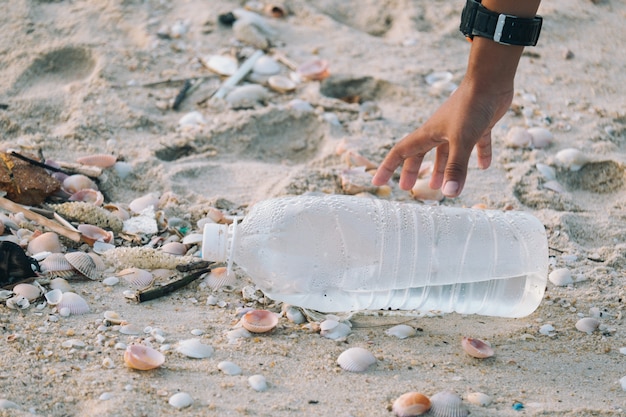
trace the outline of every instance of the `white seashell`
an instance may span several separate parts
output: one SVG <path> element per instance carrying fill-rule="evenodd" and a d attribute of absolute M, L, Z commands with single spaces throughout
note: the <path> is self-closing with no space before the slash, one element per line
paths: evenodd
<path fill-rule="evenodd" d="M 552 181 L 556 180 L 556 170 L 552 167 L 548 165 L 541 163 L 537 163 L 536 166 L 537 169 L 541 174 L 544 178 L 544 179 L 548 181 Z"/>
<path fill-rule="evenodd" d="M 133 166 L 129 163 L 127 162 L 119 161 L 114 164 L 113 169 L 117 175 L 122 180 L 126 178 L 131 174 L 133 170 Z"/>
<path fill-rule="evenodd" d="M 327 319 L 320 323 L 320 334 L 324 337 L 333 340 L 342 340 L 346 338 L 351 332 L 351 327 L 344 323 L 331 319 Z"/>
<path fill-rule="evenodd" d="M 211 55 L 202 59 L 202 63 L 210 70 L 220 75 L 226 76 L 230 76 L 234 74 L 237 70 L 239 66 L 237 59 L 235 57 L 228 55 Z"/>
<path fill-rule="evenodd" d="M 27 247 L 27 251 L 31 254 L 36 254 L 42 252 L 61 253 L 63 249 L 57 234 L 53 232 L 46 232 L 30 240 Z"/>
<path fill-rule="evenodd" d="M 600 325 L 600 321 L 594 318 L 587 317 L 585 318 L 579 319 L 575 325 L 576 329 L 580 331 L 588 334 L 592 334 Z"/>
<path fill-rule="evenodd" d="M 181 128 L 186 129 L 184 128 L 190 129 L 197 128 L 207 124 L 207 122 L 201 113 L 197 111 L 193 111 L 184 115 L 180 118 L 178 123 Z"/>
<path fill-rule="evenodd" d="M 462 347 L 467 354 L 475 358 L 481 359 L 488 358 L 494 355 L 494 351 L 492 347 L 487 343 L 481 340 L 474 338 L 467 337 L 463 337 L 461 343 Z"/>
<path fill-rule="evenodd" d="M 248 378 L 248 383 L 252 389 L 253 389 L 258 392 L 262 392 L 267 390 L 268 387 L 267 382 L 265 377 L 257 374 L 258 375 L 253 375 Z"/>
<path fill-rule="evenodd" d="M 116 312 L 114 311 L 108 310 L 103 313 L 104 319 L 107 322 L 112 325 L 116 325 L 120 324 L 124 321 L 123 320 L 120 315 Z"/>
<path fill-rule="evenodd" d="M 54 306 L 58 305 L 58 304 L 61 300 L 63 296 L 63 292 L 62 290 L 57 288 L 50 291 L 44 294 L 44 296 L 48 304 Z"/>
<path fill-rule="evenodd" d="M 518 148 L 524 148 L 530 146 L 532 141 L 532 137 L 526 128 L 518 126 L 513 126 L 508 132 L 505 138 L 505 142 L 509 147 Z"/>
<path fill-rule="evenodd" d="M 229 361 L 223 361 L 217 364 L 217 366 L 220 371 L 227 375 L 239 375 L 243 372 L 242 371 L 240 367 L 234 363 Z"/>
<path fill-rule="evenodd" d="M 416 200 L 425 201 L 442 201 L 445 197 L 440 189 L 433 189 L 429 187 L 430 178 L 418 178 L 410 191 L 411 196 Z"/>
<path fill-rule="evenodd" d="M 120 326 L 119 327 L 119 331 L 121 334 L 130 335 L 138 335 L 142 334 L 143 329 L 137 325 L 133 324 L 124 324 Z"/>
<path fill-rule="evenodd" d="M 155 193 L 151 193 L 137 198 L 133 200 L 129 203 L 128 207 L 133 213 L 140 214 L 146 209 L 151 207 L 154 211 L 158 207 L 159 201 L 159 196 Z"/>
<path fill-rule="evenodd" d="M 531 137 L 531 143 L 534 148 L 543 148 L 547 147 L 553 143 L 554 138 L 552 133 L 548 129 L 541 127 L 532 127 L 527 130 Z"/>
<path fill-rule="evenodd" d="M 567 268 L 560 268 L 552 271 L 548 276 L 549 280 L 555 285 L 560 286 L 566 286 L 574 282 L 572 276 L 571 271 Z"/>
<path fill-rule="evenodd" d="M 113 393 L 109 392 L 105 392 L 101 394 L 98 399 L 101 401 L 105 401 L 109 400 L 113 398 Z"/>
<path fill-rule="evenodd" d="M 236 343 L 238 339 L 247 338 L 253 337 L 252 336 L 252 334 L 246 329 L 242 327 L 241 328 L 237 328 L 229 331 L 226 333 L 227 340 L 228 338 L 229 343 Z"/>
<path fill-rule="evenodd" d="M 400 339 L 404 339 L 410 337 L 416 336 L 416 329 L 411 326 L 402 324 L 391 327 L 384 332 L 390 336 L 394 336 Z"/>
<path fill-rule="evenodd" d="M 32 284 L 22 283 L 18 283 L 20 284 L 15 285 L 12 290 L 17 296 L 21 296 L 25 298 L 30 302 L 32 302 L 40 297 L 42 294 L 40 287 Z"/>
<path fill-rule="evenodd" d="M 258 103 L 266 101 L 269 97 L 269 92 L 265 87 L 255 84 L 250 84 L 246 85 L 238 86 L 234 88 L 226 95 L 225 100 L 234 108 L 248 108 L 253 107 Z"/>
<path fill-rule="evenodd" d="M 486 407 L 491 404 L 492 400 L 492 399 L 489 395 L 479 392 L 471 392 L 466 395 L 466 397 L 467 401 L 472 404 L 484 407 Z"/>
<path fill-rule="evenodd" d="M 306 318 L 300 309 L 296 307 L 287 304 L 283 304 L 282 311 L 287 319 L 292 322 L 296 324 L 301 324 L 307 322 Z"/>
<path fill-rule="evenodd" d="M 148 346 L 135 344 L 126 347 L 124 354 L 124 360 L 126 365 L 130 368 L 140 370 L 151 370 L 159 367 L 165 362 L 165 356 L 160 352 Z"/>
<path fill-rule="evenodd" d="M 71 314 L 70 309 L 66 307 L 65 307 L 58 309 L 60 317 L 69 317 Z"/>
<path fill-rule="evenodd" d="M 590 158 L 580 150 L 573 148 L 565 148 L 567 149 L 560 150 L 555 156 L 556 163 L 560 166 L 568 169 L 571 171 L 577 171 L 581 169 L 584 165 L 590 162 Z"/>
<path fill-rule="evenodd" d="M 408 392 L 403 394 L 394 401 L 392 406 L 392 410 L 397 417 L 410 417 L 422 415 L 426 413 L 430 409 L 431 405 L 429 398 L 421 393 L 415 392 Z"/>
<path fill-rule="evenodd" d="M 258 74 L 265 75 L 273 75 L 278 74 L 281 70 L 281 65 L 273 58 L 264 54 L 255 61 L 253 66 L 252 71 Z"/>
<path fill-rule="evenodd" d="M 288 107 L 298 112 L 300 112 L 307 113 L 312 112 L 315 110 L 313 106 L 308 102 L 300 99 L 294 99 L 290 101 L 289 100 Z"/>
<path fill-rule="evenodd" d="M 212 356 L 214 352 L 214 350 L 211 346 L 204 344 L 198 339 L 189 339 L 178 342 L 176 349 L 176 351 L 188 357 L 198 359 L 208 358 Z"/>
<path fill-rule="evenodd" d="M 116 276 L 123 277 L 129 284 L 138 289 L 143 289 L 147 288 L 152 285 L 154 279 L 154 275 L 150 272 L 146 270 L 138 268 L 130 267 L 132 268 L 127 268 L 118 272 Z"/>
<path fill-rule="evenodd" d="M 539 333 L 543 335 L 551 336 L 555 334 L 553 333 L 555 330 L 554 326 L 550 324 L 544 324 L 546 325 L 542 325 L 539 329 Z"/>
<path fill-rule="evenodd" d="M 553 191 L 557 193 L 564 193 L 565 191 L 564 187 L 558 182 L 555 180 L 549 180 L 551 181 L 547 181 L 541 185 L 545 189 L 547 189 Z"/>
<path fill-rule="evenodd" d="M 450 391 L 442 391 L 430 397 L 431 405 L 429 415 L 436 417 L 465 417 L 469 415 L 469 412 L 458 395 Z"/>
<path fill-rule="evenodd" d="M 65 292 L 72 291 L 72 287 L 71 285 L 66 279 L 62 278 L 55 278 L 51 280 L 49 284 L 49 288 L 53 290 L 55 289 L 59 289 L 60 291 Z"/>
<path fill-rule="evenodd" d="M 295 90 L 297 86 L 297 83 L 287 77 L 280 75 L 273 75 L 268 78 L 267 83 L 269 87 L 273 90 L 281 93 L 285 93 L 290 92 Z"/>
<path fill-rule="evenodd" d="M 168 403 L 175 408 L 180 409 L 188 407 L 193 404 L 193 400 L 191 396 L 187 393 L 183 392 L 179 392 L 169 397 Z"/>
<path fill-rule="evenodd" d="M 78 251 L 74 252 L 66 253 L 65 256 L 66 260 L 71 264 L 74 269 L 80 273 L 80 275 L 84 276 L 90 279 L 95 280 L 100 278 L 99 270 L 94 260 L 88 253 Z"/>
<path fill-rule="evenodd" d="M 61 310 L 62 309 L 67 308 L 70 314 L 77 315 L 86 313 L 90 311 L 88 303 L 79 295 L 73 292 L 64 292 L 60 300 L 57 305 L 57 309 Z"/>
<path fill-rule="evenodd" d="M 354 347 L 348 349 L 340 354 L 337 360 L 337 362 L 342 369 L 351 372 L 362 372 L 366 370 L 377 362 L 377 360 L 373 354 L 364 348 L 358 347 Z"/>
<path fill-rule="evenodd" d="M 425 78 L 426 84 L 433 85 L 437 83 L 448 82 L 449 82 L 453 79 L 453 75 L 451 72 L 445 71 L 438 71 L 428 74 Z"/>
<path fill-rule="evenodd" d="M 182 243 L 186 245 L 192 245 L 196 244 L 201 243 L 203 238 L 203 234 L 201 233 L 191 233 L 187 235 L 182 239 Z"/>
<path fill-rule="evenodd" d="M 30 307 L 30 303 L 26 297 L 19 295 L 15 295 L 5 301 L 5 305 L 9 308 L 19 310 L 26 309 Z"/>
<path fill-rule="evenodd" d="M 110 276 L 102 280 L 102 283 L 107 286 L 113 286 L 118 284 L 120 279 L 114 276 Z"/>

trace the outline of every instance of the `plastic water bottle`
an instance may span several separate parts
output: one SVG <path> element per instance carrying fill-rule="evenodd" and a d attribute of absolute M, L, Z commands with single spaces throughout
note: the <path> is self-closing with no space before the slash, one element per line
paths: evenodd
<path fill-rule="evenodd" d="M 453 312 L 508 317 L 521 317 L 532 313 L 541 302 L 547 281 L 548 249 L 545 229 L 540 221 L 527 213 L 516 211 L 495 211 L 423 205 L 340 195 L 305 196 L 270 199 L 256 204 L 241 222 L 229 225 L 207 224 L 204 229 L 202 255 L 205 260 L 234 263 L 243 269 L 268 297 L 293 305 L 325 312 L 334 312 L 383 309 Z"/>

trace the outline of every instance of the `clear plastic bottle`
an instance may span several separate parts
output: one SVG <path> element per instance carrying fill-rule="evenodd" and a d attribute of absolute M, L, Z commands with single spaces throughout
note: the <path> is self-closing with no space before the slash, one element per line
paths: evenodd
<path fill-rule="evenodd" d="M 548 248 L 544 226 L 534 216 L 518 211 L 495 211 L 404 203 L 340 195 L 278 197 L 255 204 L 242 222 L 227 225 L 209 224 L 205 226 L 203 240 L 203 258 L 210 261 L 235 263 L 248 273 L 257 286 L 271 299 L 324 312 L 335 312 L 374 309 L 391 309 L 452 312 L 508 317 L 521 317 L 532 313 L 542 300 L 546 285 L 548 265 Z"/>

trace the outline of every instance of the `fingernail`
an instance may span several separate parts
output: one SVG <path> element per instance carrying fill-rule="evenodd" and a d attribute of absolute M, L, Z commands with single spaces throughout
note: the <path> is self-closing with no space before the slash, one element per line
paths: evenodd
<path fill-rule="evenodd" d="M 453 196 L 457 193 L 459 186 L 458 182 L 454 181 L 447 181 L 444 185 L 443 189 L 442 191 L 445 196 Z"/>

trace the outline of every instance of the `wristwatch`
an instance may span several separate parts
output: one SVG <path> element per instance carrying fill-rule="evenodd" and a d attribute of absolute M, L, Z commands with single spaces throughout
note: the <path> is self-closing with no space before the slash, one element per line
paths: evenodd
<path fill-rule="evenodd" d="M 478 36 L 487 38 L 501 44 L 524 46 L 535 46 L 538 40 L 540 34 L 543 18 L 537 15 L 533 18 L 522 18 L 515 16 L 490 11 L 481 4 L 481 0 L 467 0 L 466 4 L 463 10 L 461 19 L 460 30 L 468 40 L 472 40 L 474 36 Z"/>

